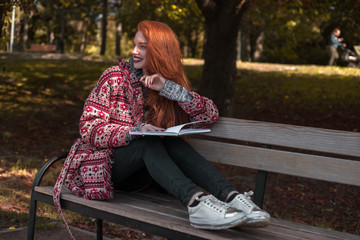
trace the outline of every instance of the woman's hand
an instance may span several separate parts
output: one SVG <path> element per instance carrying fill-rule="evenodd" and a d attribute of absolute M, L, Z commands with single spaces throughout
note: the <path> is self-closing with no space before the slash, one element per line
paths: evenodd
<path fill-rule="evenodd" d="M 144 86 L 153 90 L 160 91 L 163 87 L 165 83 L 165 78 L 158 74 L 154 74 L 152 75 L 145 75 L 140 78 L 140 80 Z"/>
<path fill-rule="evenodd" d="M 151 124 L 146 124 L 141 127 L 141 131 L 163 131 L 166 129 L 154 126 Z"/>

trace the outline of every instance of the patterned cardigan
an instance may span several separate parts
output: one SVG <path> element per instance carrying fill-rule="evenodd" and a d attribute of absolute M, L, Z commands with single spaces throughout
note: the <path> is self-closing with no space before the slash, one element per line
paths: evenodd
<path fill-rule="evenodd" d="M 113 197 L 113 189 L 111 181 L 111 155 L 114 148 L 124 146 L 129 144 L 129 138 L 126 137 L 128 132 L 134 127 L 142 123 L 144 118 L 143 105 L 144 107 L 144 99 L 141 84 L 133 70 L 132 66 L 127 62 L 122 59 L 118 59 L 118 64 L 105 70 L 99 79 L 97 84 L 90 94 L 85 103 L 82 115 L 80 119 L 80 133 L 81 137 L 74 142 L 55 185 L 53 194 L 55 204 L 61 215 L 61 209 L 59 201 L 61 188 L 64 183 L 75 195 L 89 199 L 108 199 Z M 189 121 L 204 120 L 209 124 L 197 127 L 208 127 L 218 119 L 218 111 L 213 101 L 189 90 L 192 100 L 188 102 L 177 102 L 181 107 L 189 116 Z"/>

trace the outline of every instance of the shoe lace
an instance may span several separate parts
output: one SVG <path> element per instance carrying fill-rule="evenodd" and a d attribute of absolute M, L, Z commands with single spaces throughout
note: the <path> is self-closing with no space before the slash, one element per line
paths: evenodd
<path fill-rule="evenodd" d="M 251 191 L 245 192 L 244 191 L 244 196 L 249 200 L 251 200 L 251 196 L 254 194 L 253 191 L 249 190 Z"/>
<path fill-rule="evenodd" d="M 229 205 L 224 202 L 221 201 L 216 198 L 212 195 L 206 195 L 208 196 L 204 196 L 199 199 L 198 197 L 197 200 L 200 201 L 204 201 L 204 203 L 215 210 L 219 212 L 225 211 L 226 212 L 229 207 Z"/>
<path fill-rule="evenodd" d="M 238 195 L 239 199 L 241 202 L 243 204 L 248 208 L 252 210 L 254 209 L 258 209 L 257 205 L 252 202 L 251 197 L 254 194 L 253 191 L 248 191 L 250 192 L 244 192 L 244 194 L 240 194 Z"/>

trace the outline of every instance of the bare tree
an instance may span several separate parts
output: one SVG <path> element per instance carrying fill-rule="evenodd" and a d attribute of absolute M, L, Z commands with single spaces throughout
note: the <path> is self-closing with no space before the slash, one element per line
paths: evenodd
<path fill-rule="evenodd" d="M 100 55 L 104 55 L 106 50 L 106 46 L 107 32 L 107 24 L 108 6 L 108 0 L 103 0 L 102 3 L 102 28 L 101 32 L 102 32 L 101 36 L 102 36 L 101 44 L 101 48 Z"/>
<path fill-rule="evenodd" d="M 237 53 L 236 51 L 237 37 L 241 19 L 248 6 L 247 0 L 196 0 L 197 3 L 205 18 L 205 37 L 204 50 L 203 54 L 205 61 L 202 78 L 199 91 L 206 96 L 210 97 L 217 105 L 222 116 L 230 116 L 234 90 L 234 86 L 236 78 L 236 59 Z"/>

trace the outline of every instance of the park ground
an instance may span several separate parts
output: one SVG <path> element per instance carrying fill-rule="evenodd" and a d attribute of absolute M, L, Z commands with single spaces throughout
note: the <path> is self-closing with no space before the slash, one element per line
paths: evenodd
<path fill-rule="evenodd" d="M 0 54 L 0 173 L 0 231 L 26 227 L 27 223 L 31 184 L 40 166 L 55 153 L 67 151 L 78 135 L 77 126 L 84 101 L 103 70 L 114 64 L 114 60 L 97 57 L 89 57 L 74 55 L 44 54 Z M 360 69 L 338 67 L 250 63 L 239 62 L 232 117 L 239 118 L 360 132 Z M 274 217 L 360 235 L 360 188 L 356 187 L 269 173 L 264 208 Z M 216 165 L 239 190 L 247 191 L 254 188 L 255 172 L 247 169 L 228 167 Z M 60 218 L 52 206 L 40 204 L 38 214 L 38 231 L 44 231 L 53 228 L 53 222 L 60 222 Z M 126 239 L 145 239 L 153 236 L 123 228 L 105 221 L 105 236 Z M 195 90 L 200 80 L 202 60 L 186 59 L 184 63 L 186 72 Z M 66 211 L 66 217 L 72 226 L 94 232 L 94 220 L 86 217 Z M 44 179 L 45 183 L 53 183 L 57 176 L 60 166 L 56 166 Z"/>

